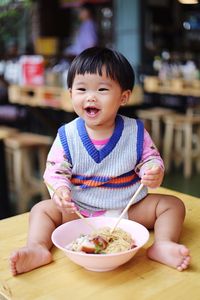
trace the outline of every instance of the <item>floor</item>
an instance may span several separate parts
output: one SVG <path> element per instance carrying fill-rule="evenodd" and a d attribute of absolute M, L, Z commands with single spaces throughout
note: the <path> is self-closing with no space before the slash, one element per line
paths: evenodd
<path fill-rule="evenodd" d="M 183 175 L 183 173 L 181 169 L 175 170 L 174 170 L 170 173 L 165 175 L 164 181 L 162 186 L 167 188 L 171 189 L 184 193 L 200 198 L 200 174 L 198 174 L 194 172 L 191 178 L 189 179 L 185 179 Z"/>

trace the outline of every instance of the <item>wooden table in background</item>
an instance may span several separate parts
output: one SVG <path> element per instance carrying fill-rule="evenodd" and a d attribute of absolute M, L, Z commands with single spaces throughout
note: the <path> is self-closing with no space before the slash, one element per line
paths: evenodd
<path fill-rule="evenodd" d="M 23 246 L 26 240 L 28 224 L 28 214 L 20 215 L 0 221 L 0 293 L 7 295 L 8 299 L 19 300 L 38 300 L 73 299 L 77 300 L 88 299 L 96 300 L 109 299 L 122 300 L 120 299 L 156 300 L 175 300 L 179 299 L 183 300 L 190 299 L 195 300 L 200 299 L 200 290 L 199 286 L 200 274 L 200 260 L 199 256 L 200 242 L 199 236 L 200 222 L 200 199 L 162 188 L 159 188 L 159 192 L 171 194 L 178 196 L 184 201 L 187 209 L 187 216 L 184 225 L 181 242 L 187 245 L 191 250 L 192 258 L 192 263 L 189 269 L 183 272 L 179 272 L 173 269 L 148 259 L 145 254 L 145 250 L 152 242 L 152 232 L 149 242 L 144 248 L 140 250 L 132 260 L 126 264 L 113 271 L 102 273 L 90 272 L 80 267 L 69 260 L 60 250 L 53 248 L 53 252 L 54 262 L 48 265 L 27 273 L 12 278 L 8 268 L 8 258 L 11 251 L 15 248 Z"/>
<path fill-rule="evenodd" d="M 197 110 L 200 111 L 200 80 L 196 80 L 188 81 L 178 78 L 173 78 L 166 80 L 161 81 L 157 76 L 145 76 L 144 81 L 144 94 L 149 95 L 149 97 L 144 96 L 145 100 L 143 101 L 146 102 L 148 97 L 148 103 L 155 104 L 155 101 L 157 106 L 174 107 L 175 109 L 180 108 L 185 108 L 185 112 L 189 115 L 193 115 Z M 158 95 L 158 97 L 155 96 Z"/>

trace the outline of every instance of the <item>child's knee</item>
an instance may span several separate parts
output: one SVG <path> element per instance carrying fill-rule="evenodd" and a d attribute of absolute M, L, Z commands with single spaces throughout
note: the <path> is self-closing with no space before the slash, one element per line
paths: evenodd
<path fill-rule="evenodd" d="M 177 196 L 168 195 L 166 199 L 166 204 L 169 205 L 169 208 L 173 209 L 180 213 L 183 217 L 185 217 L 186 211 L 185 206 L 183 202 L 180 198 L 176 197 Z"/>
<path fill-rule="evenodd" d="M 62 214 L 57 208 L 53 202 L 52 200 L 46 200 L 38 202 L 36 205 L 35 204 L 32 208 L 30 214 L 30 219 L 40 218 L 44 220 L 46 217 L 46 221 L 48 219 L 54 222 L 56 227 L 57 226 L 60 225 L 62 221 Z"/>
<path fill-rule="evenodd" d="M 48 211 L 50 208 L 51 210 L 52 203 L 53 205 L 52 200 L 44 200 L 42 201 L 41 201 L 36 204 L 32 207 L 30 213 L 31 211 L 31 215 L 32 214 L 40 212 L 44 212 L 44 213 Z"/>
<path fill-rule="evenodd" d="M 175 204 L 184 217 L 185 217 L 186 211 L 185 205 L 182 200 L 177 197 L 173 197 L 177 200 L 175 200 L 176 202 L 176 204 Z"/>

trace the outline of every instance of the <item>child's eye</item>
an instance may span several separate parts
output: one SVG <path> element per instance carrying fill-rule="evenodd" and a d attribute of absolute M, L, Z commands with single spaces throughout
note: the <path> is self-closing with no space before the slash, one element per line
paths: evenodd
<path fill-rule="evenodd" d="M 83 88 L 77 88 L 77 90 L 81 91 L 85 91 L 87 89 Z"/>
<path fill-rule="evenodd" d="M 108 89 L 106 88 L 99 88 L 99 91 L 108 91 Z"/>

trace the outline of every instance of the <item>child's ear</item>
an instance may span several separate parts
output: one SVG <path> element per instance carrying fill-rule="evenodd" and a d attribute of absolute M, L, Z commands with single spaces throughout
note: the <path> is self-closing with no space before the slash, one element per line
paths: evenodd
<path fill-rule="evenodd" d="M 70 87 L 68 90 L 70 97 L 71 99 L 72 95 L 72 89 Z"/>
<path fill-rule="evenodd" d="M 123 91 L 121 98 L 121 105 L 123 106 L 127 104 L 129 100 L 129 98 L 132 92 L 131 90 L 127 90 Z"/>

